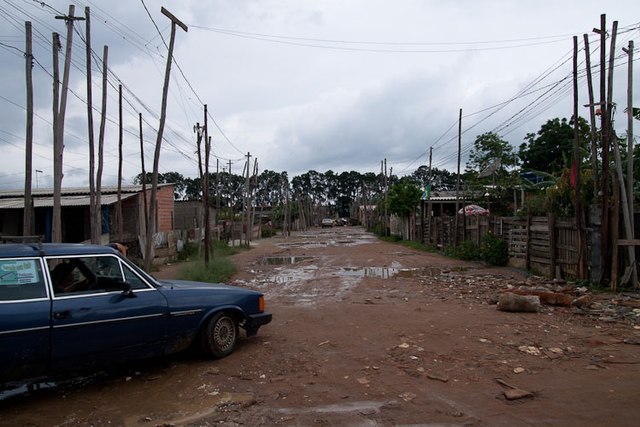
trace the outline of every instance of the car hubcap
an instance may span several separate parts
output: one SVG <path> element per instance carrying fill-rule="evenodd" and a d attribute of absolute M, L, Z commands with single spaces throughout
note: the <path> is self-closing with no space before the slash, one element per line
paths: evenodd
<path fill-rule="evenodd" d="M 232 346 L 235 338 L 235 331 L 233 321 L 229 318 L 226 317 L 219 320 L 216 324 L 214 332 L 214 338 L 218 347 L 223 350 L 226 350 Z"/>

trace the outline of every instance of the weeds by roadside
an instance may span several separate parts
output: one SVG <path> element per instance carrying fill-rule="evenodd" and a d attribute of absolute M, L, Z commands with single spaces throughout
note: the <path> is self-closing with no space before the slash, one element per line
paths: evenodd
<path fill-rule="evenodd" d="M 223 242 L 215 241 L 212 245 L 208 268 L 205 266 L 203 253 L 194 245 L 185 248 L 183 258 L 190 261 L 180 269 L 178 279 L 214 283 L 227 283 L 237 270 L 234 264 L 227 258 L 238 253 L 245 249 L 238 247 L 230 247 Z"/>

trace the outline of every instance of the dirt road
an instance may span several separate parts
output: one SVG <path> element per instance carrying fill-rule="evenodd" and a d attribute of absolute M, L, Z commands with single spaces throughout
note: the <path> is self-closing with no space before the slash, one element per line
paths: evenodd
<path fill-rule="evenodd" d="M 627 309 L 623 317 L 610 305 L 598 303 L 590 310 L 544 305 L 540 313 L 508 313 L 495 309 L 500 290 L 544 281 L 527 277 L 518 271 L 453 260 L 379 241 L 357 227 L 341 227 L 261 240 L 255 248 L 233 257 L 240 270 L 232 283 L 264 292 L 275 319 L 254 338 L 241 340 L 236 352 L 223 360 L 209 361 L 190 354 L 145 363 L 80 384 L 76 383 L 0 401 L 0 425 L 125 426 L 211 425 L 356 426 L 414 425 L 435 426 L 557 426 L 636 426 L 640 415 L 640 310 Z M 176 268 L 168 267 L 157 275 L 172 275 Z M 597 296 L 596 300 L 606 303 L 616 296 Z"/>

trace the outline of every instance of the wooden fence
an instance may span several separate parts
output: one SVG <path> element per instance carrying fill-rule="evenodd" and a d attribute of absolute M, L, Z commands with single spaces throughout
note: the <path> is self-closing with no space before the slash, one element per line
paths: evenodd
<path fill-rule="evenodd" d="M 463 218 L 460 214 L 458 218 L 458 243 L 467 240 L 480 244 L 484 235 L 490 231 L 506 241 L 511 265 L 533 271 L 549 277 L 559 276 L 572 279 L 578 276 L 578 233 L 574 220 L 556 220 L 553 216 L 543 217 L 491 217 L 475 216 Z M 433 217 L 422 225 L 422 243 L 441 248 L 455 245 L 455 217 L 451 216 Z M 585 259 L 590 260 L 588 244 Z"/>

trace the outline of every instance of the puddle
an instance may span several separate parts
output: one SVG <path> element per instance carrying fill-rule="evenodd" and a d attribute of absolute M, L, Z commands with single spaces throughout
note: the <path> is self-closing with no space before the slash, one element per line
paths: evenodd
<path fill-rule="evenodd" d="M 315 258 L 310 256 L 288 256 L 286 257 L 265 257 L 260 260 L 259 264 L 264 265 L 291 265 Z"/>
<path fill-rule="evenodd" d="M 54 383 L 48 383 L 35 383 L 18 385 L 0 391 L 0 401 L 12 398 L 18 396 L 22 396 L 30 394 L 37 392 L 41 390 L 53 389 L 58 386 Z"/>
<path fill-rule="evenodd" d="M 94 374 L 89 374 L 85 376 L 73 377 L 66 379 L 52 380 L 54 379 L 31 380 L 21 383 L 17 381 L 6 384 L 4 388 L 0 388 L 0 402 L 16 397 L 20 397 L 52 391 L 64 392 L 67 389 L 73 389 L 82 387 L 104 377 L 104 373 L 96 373 Z"/>
<path fill-rule="evenodd" d="M 371 267 L 359 268 L 342 267 L 339 271 L 333 274 L 340 276 L 370 277 L 379 278 L 390 278 L 395 276 L 401 270 L 394 267 Z"/>

